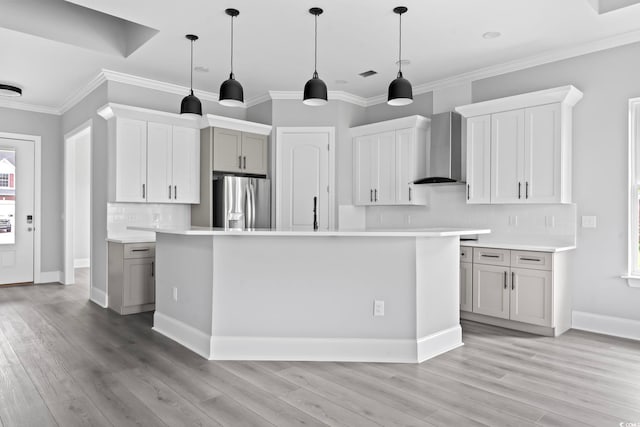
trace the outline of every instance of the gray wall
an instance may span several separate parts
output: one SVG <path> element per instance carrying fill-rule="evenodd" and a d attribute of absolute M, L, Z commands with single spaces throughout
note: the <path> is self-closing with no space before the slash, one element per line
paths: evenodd
<path fill-rule="evenodd" d="M 631 288 L 619 277 L 627 271 L 627 201 L 628 99 L 640 96 L 640 44 L 634 44 L 473 82 L 473 101 L 475 102 L 563 85 L 572 84 L 584 92 L 584 99 L 574 108 L 573 143 L 573 199 L 578 208 L 577 215 L 596 215 L 598 226 L 595 230 L 578 228 L 577 239 L 578 248 L 573 255 L 573 270 L 574 310 L 611 316 L 640 320 L 640 290 Z"/>
<path fill-rule="evenodd" d="M 41 257 L 41 271 L 45 272 L 62 270 L 63 252 L 63 224 L 62 220 L 63 202 L 63 146 L 60 116 L 4 108 L 0 108 L 0 132 L 34 135 L 41 137 L 41 196 L 41 240 L 42 244 Z"/>
<path fill-rule="evenodd" d="M 366 108 L 366 122 L 357 124 L 365 124 L 405 117 L 413 115 L 431 116 L 433 112 L 433 92 L 429 92 L 419 95 L 415 95 L 413 103 L 403 107 L 389 106 L 386 102 L 374 105 Z"/>
<path fill-rule="evenodd" d="M 74 238 L 74 250 L 73 252 L 74 260 L 84 260 L 90 258 L 90 188 L 91 184 L 90 167 L 91 162 L 90 153 L 90 147 L 91 139 L 89 135 L 84 135 L 76 139 L 70 148 L 74 150 L 74 160 L 73 171 L 75 183 L 74 194 L 73 234 Z"/>

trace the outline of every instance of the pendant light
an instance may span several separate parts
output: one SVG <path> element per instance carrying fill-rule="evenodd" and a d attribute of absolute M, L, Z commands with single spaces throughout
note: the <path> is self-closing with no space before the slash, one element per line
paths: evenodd
<path fill-rule="evenodd" d="M 387 103 L 392 106 L 402 106 L 407 105 L 413 102 L 412 89 L 411 83 L 406 79 L 403 76 L 401 68 L 402 62 L 401 54 L 402 44 L 402 15 L 408 11 L 407 7 L 400 6 L 393 9 L 393 12 L 399 15 L 400 24 L 399 29 L 399 58 L 398 62 L 399 70 L 396 79 L 391 82 L 388 91 L 388 99 Z"/>
<path fill-rule="evenodd" d="M 180 114 L 186 114 L 193 115 L 202 116 L 202 108 L 201 101 L 194 95 L 193 88 L 193 45 L 196 40 L 198 40 L 198 36 L 190 34 L 184 35 L 191 43 L 191 51 L 190 84 L 190 94 L 183 98 L 181 105 L 181 110 Z"/>
<path fill-rule="evenodd" d="M 4 84 L 0 84 L 0 96 L 15 97 L 23 96 L 22 95 L 22 89 L 18 87 L 11 85 Z"/>
<path fill-rule="evenodd" d="M 240 83 L 235 79 L 233 71 L 233 37 L 234 33 L 233 28 L 233 24 L 234 18 L 238 16 L 240 12 L 236 9 L 230 8 L 225 10 L 226 14 L 231 17 L 231 69 L 229 79 L 223 82 L 220 88 L 219 103 L 224 106 L 233 107 L 240 107 L 244 106 L 244 98 L 243 89 Z"/>
<path fill-rule="evenodd" d="M 308 10 L 310 14 L 314 15 L 315 23 L 315 45 L 314 68 L 313 77 L 305 84 L 304 91 L 304 98 L 303 103 L 310 106 L 321 106 L 327 103 L 328 98 L 327 95 L 327 85 L 318 77 L 317 68 L 317 17 L 324 12 L 321 8 L 314 7 Z"/>

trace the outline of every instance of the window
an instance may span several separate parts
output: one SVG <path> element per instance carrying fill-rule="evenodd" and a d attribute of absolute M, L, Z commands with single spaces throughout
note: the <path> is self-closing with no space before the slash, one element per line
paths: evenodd
<path fill-rule="evenodd" d="M 626 277 L 630 286 L 636 287 L 640 287 L 640 98 L 636 98 L 629 101 L 629 147 L 628 156 L 629 198 L 628 219 L 629 217 L 628 242 L 628 272 Z"/>
<path fill-rule="evenodd" d="M 3 187 L 8 188 L 9 186 L 9 174 L 5 173 L 0 173 L 0 187 Z"/>

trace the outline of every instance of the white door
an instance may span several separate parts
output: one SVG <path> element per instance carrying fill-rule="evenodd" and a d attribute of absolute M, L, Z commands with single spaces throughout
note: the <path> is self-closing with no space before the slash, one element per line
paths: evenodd
<path fill-rule="evenodd" d="M 354 163 L 355 167 L 353 179 L 354 179 L 354 203 L 357 205 L 369 205 L 373 204 L 373 193 L 374 185 L 373 176 L 375 172 L 374 161 L 375 158 L 374 153 L 377 149 L 374 137 L 369 135 L 354 138 L 353 142 L 354 146 Z"/>
<path fill-rule="evenodd" d="M 500 266 L 473 264 L 473 312 L 480 314 L 509 319 L 509 268 Z"/>
<path fill-rule="evenodd" d="M 525 183 L 523 179 L 524 153 L 524 110 L 520 109 L 491 115 L 491 203 L 519 203 L 525 201 Z"/>
<path fill-rule="evenodd" d="M 472 117 L 467 120 L 467 203 L 490 203 L 491 177 L 491 115 Z"/>
<path fill-rule="evenodd" d="M 33 281 L 34 260 L 34 177 L 35 143 L 31 141 L 0 138 L 0 284 L 20 283 Z"/>
<path fill-rule="evenodd" d="M 200 153 L 199 130 L 190 128 L 173 126 L 172 163 L 172 176 L 173 190 L 172 195 L 174 203 L 191 203 L 196 204 L 200 202 L 200 190 L 199 186 L 200 172 Z"/>
<path fill-rule="evenodd" d="M 173 200 L 172 190 L 172 125 L 149 122 L 147 130 L 147 176 L 146 180 L 147 186 L 147 201 L 151 203 L 169 203 Z"/>
<path fill-rule="evenodd" d="M 532 203 L 561 203 L 562 165 L 560 113 L 560 103 L 525 109 L 525 163 L 524 167 L 525 193 L 525 199 Z"/>
<path fill-rule="evenodd" d="M 510 319 L 522 322 L 544 326 L 552 326 L 552 275 L 550 271 L 545 271 L 529 269 L 513 268 L 510 303 Z"/>
<path fill-rule="evenodd" d="M 335 132 L 333 128 L 279 128 L 277 132 L 276 149 L 276 170 L 277 174 L 276 207 L 276 227 L 285 229 L 306 230 L 313 230 L 313 222 L 314 196 L 317 200 L 317 219 L 319 230 L 326 230 L 332 227 L 332 213 L 333 205 L 330 178 L 333 170 L 329 155 L 334 139 Z"/>

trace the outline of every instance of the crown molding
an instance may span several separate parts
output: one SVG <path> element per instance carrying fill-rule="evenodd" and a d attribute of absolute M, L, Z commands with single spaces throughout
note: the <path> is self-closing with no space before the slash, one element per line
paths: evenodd
<path fill-rule="evenodd" d="M 59 115 L 59 109 L 55 107 L 46 106 L 13 101 L 11 100 L 0 99 L 0 108 L 14 109 L 33 112 L 46 114 Z"/>
<path fill-rule="evenodd" d="M 76 105 L 92 92 L 105 82 L 107 81 L 103 71 L 100 72 L 82 88 L 68 97 L 65 101 L 58 109 L 58 114 L 62 115 L 68 111 Z"/>
<path fill-rule="evenodd" d="M 245 108 L 249 108 L 262 103 L 265 102 L 269 101 L 272 99 L 270 95 L 268 93 L 251 99 L 245 102 Z"/>
<path fill-rule="evenodd" d="M 344 91 L 328 91 L 328 101 L 342 101 L 363 107 L 369 106 L 366 98 Z M 272 100 L 297 100 L 302 101 L 303 97 L 303 91 L 268 91 L 269 95 Z"/>

